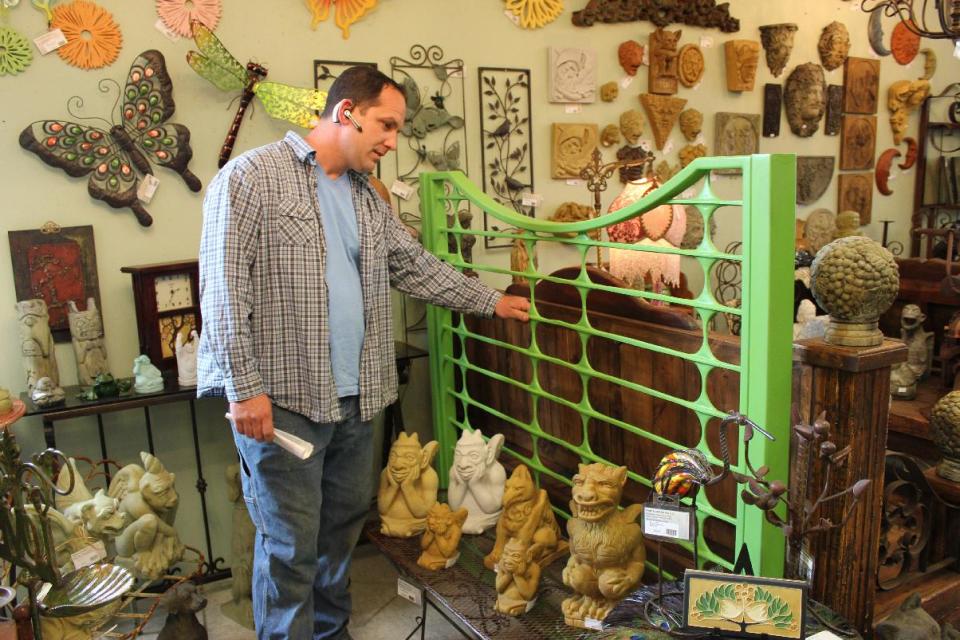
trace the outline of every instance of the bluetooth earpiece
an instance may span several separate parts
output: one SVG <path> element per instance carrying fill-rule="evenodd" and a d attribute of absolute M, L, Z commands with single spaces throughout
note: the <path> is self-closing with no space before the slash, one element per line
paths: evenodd
<path fill-rule="evenodd" d="M 363 131 L 362 127 L 356 120 L 352 115 L 351 111 L 348 109 L 343 109 L 342 113 L 344 117 L 345 117 L 351 122 L 358 132 L 362 132 Z"/>
<path fill-rule="evenodd" d="M 352 102 L 348 99 L 344 99 L 339 102 L 334 109 L 333 121 L 338 124 L 343 124 L 341 117 L 346 118 L 356 129 L 359 133 L 363 131 L 362 127 L 352 115 L 350 109 L 352 106 Z"/>

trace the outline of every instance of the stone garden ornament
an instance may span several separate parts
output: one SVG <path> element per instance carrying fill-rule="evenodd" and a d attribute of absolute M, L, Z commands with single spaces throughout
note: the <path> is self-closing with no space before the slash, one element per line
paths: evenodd
<path fill-rule="evenodd" d="M 845 25 L 839 22 L 833 21 L 823 29 L 818 45 L 818 50 L 821 62 L 824 68 L 831 71 L 841 66 L 849 53 L 851 43 L 849 33 Z"/>
<path fill-rule="evenodd" d="M 426 569 L 434 571 L 453 566 L 459 557 L 458 547 L 462 532 L 462 526 L 467 517 L 467 509 L 463 507 L 453 512 L 447 503 L 436 503 L 428 511 L 426 522 L 426 528 L 422 535 L 420 543 L 422 552 L 417 561 L 418 565 Z"/>
<path fill-rule="evenodd" d="M 501 513 L 506 471 L 498 459 L 504 440 L 503 434 L 495 434 L 489 441 L 485 441 L 480 430 L 462 432 L 454 451 L 454 460 L 449 472 L 449 484 L 447 498 L 451 509 L 457 510 L 462 507 L 467 509 L 468 515 L 462 526 L 464 534 L 479 534 L 496 525 Z"/>
<path fill-rule="evenodd" d="M 199 337 L 195 329 L 190 332 L 189 339 L 185 341 L 182 332 L 177 333 L 175 341 L 175 350 L 177 362 L 178 386 L 182 388 L 188 388 L 197 386 L 197 351 L 199 344 Z"/>
<path fill-rule="evenodd" d="M 808 205 L 816 202 L 831 184 L 834 171 L 835 161 L 835 156 L 797 156 L 797 173 L 796 204 Z"/>
<path fill-rule="evenodd" d="M 794 37 L 798 28 L 796 24 L 790 23 L 783 23 L 760 26 L 761 38 L 761 43 L 765 52 L 767 66 L 774 77 L 779 77 L 783 71 L 790 57 L 794 44 Z"/>
<path fill-rule="evenodd" d="M 541 575 L 541 568 L 534 558 L 532 551 L 534 543 L 533 537 L 537 523 L 542 520 L 544 510 L 551 508 L 545 492 L 540 494 L 527 520 L 516 534 L 507 540 L 495 569 L 497 574 L 495 585 L 498 594 L 495 605 L 496 610 L 507 615 L 517 616 L 530 610 L 536 602 L 536 595 Z"/>
<path fill-rule="evenodd" d="M 724 48 L 726 68 L 726 84 L 729 91 L 738 92 L 753 91 L 759 58 L 760 43 L 748 40 L 732 40 L 724 43 Z"/>
<path fill-rule="evenodd" d="M 256 531 L 243 498 L 240 463 L 227 466 L 226 474 L 227 499 L 233 504 L 232 517 L 231 550 L 231 571 L 232 575 L 231 588 L 231 600 L 221 606 L 222 613 L 235 622 L 249 629 L 254 629 L 252 602 L 252 575 L 253 559 Z"/>
<path fill-rule="evenodd" d="M 760 114 L 747 114 L 718 112 L 716 116 L 716 136 L 714 148 L 716 155 L 749 155 L 758 152 L 759 145 L 761 118 Z"/>
<path fill-rule="evenodd" d="M 934 333 L 925 331 L 923 326 L 926 316 L 916 304 L 909 304 L 904 306 L 901 315 L 901 339 L 907 347 L 908 351 L 907 361 L 896 366 L 891 372 L 890 392 L 893 397 L 909 399 L 915 398 L 917 391 L 917 383 L 928 376 L 932 367 L 934 343 Z"/>
<path fill-rule="evenodd" d="M 55 496 L 56 506 L 66 518 L 82 528 L 86 536 L 111 544 L 117 537 L 129 522 L 120 507 L 120 500 L 107 495 L 102 488 L 93 495 L 87 487 L 77 469 L 75 458 L 69 458 L 68 464 L 73 474 L 73 486 L 71 490 L 69 473 L 62 473 L 58 476 L 57 485 L 60 492 Z"/>
<path fill-rule="evenodd" d="M 41 377 L 36 383 L 33 390 L 30 394 L 31 399 L 37 407 L 43 408 L 55 406 L 65 402 L 65 391 L 55 383 L 48 377 Z"/>
<path fill-rule="evenodd" d="M 16 307 L 21 347 L 22 362 L 26 375 L 27 392 L 32 392 L 40 379 L 45 377 L 50 379 L 55 387 L 59 385 L 59 376 L 53 338 L 49 325 L 49 317 L 46 304 L 41 298 L 17 302 Z"/>
<path fill-rule="evenodd" d="M 597 89 L 597 55 L 595 50 L 589 49 L 549 47 L 549 92 L 550 102 L 561 103 L 590 103 L 595 102 Z"/>
<path fill-rule="evenodd" d="M 101 316 L 96 306 L 96 299 L 91 297 L 87 299 L 87 309 L 81 312 L 73 300 L 68 301 L 68 319 L 77 366 L 79 384 L 86 386 L 92 385 L 97 376 L 108 371 L 107 360 Z"/>
<path fill-rule="evenodd" d="M 438 475 L 431 465 L 438 448 L 438 441 L 432 441 L 421 447 L 418 433 L 408 434 L 404 432 L 400 434 L 391 447 L 387 464 L 381 473 L 378 495 L 378 508 L 381 518 L 381 533 L 394 537 L 413 537 L 425 531 L 428 511 L 437 501 Z"/>
<path fill-rule="evenodd" d="M 937 468 L 938 475 L 954 482 L 960 482 L 960 391 L 951 391 L 939 400 L 933 407 L 930 417 L 930 426 L 934 441 L 943 457 Z"/>
<path fill-rule="evenodd" d="M 159 369 L 150 362 L 149 356 L 143 354 L 135 357 L 133 368 L 133 373 L 135 378 L 134 391 L 141 394 L 152 393 L 156 393 L 163 390 L 164 386 L 162 375 Z"/>
<path fill-rule="evenodd" d="M 818 130 L 820 121 L 824 115 L 826 100 L 826 86 L 823 68 L 813 62 L 797 66 L 790 74 L 785 82 L 784 98 L 787 120 L 792 132 L 796 135 L 802 137 L 810 137 Z"/>

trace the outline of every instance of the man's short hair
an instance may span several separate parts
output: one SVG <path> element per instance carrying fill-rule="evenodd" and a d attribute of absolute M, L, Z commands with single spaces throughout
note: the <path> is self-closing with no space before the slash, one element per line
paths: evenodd
<path fill-rule="evenodd" d="M 401 85 L 373 67 L 361 65 L 351 67 L 342 72 L 329 89 L 325 107 L 321 115 L 322 119 L 332 117 L 334 107 L 342 100 L 349 99 L 357 109 L 378 104 L 380 95 L 383 89 L 388 86 L 405 95 Z"/>

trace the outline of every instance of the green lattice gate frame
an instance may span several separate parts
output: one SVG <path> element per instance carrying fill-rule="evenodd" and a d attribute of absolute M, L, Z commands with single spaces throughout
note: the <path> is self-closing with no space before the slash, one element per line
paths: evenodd
<path fill-rule="evenodd" d="M 593 409 L 588 398 L 588 381 L 596 378 L 693 410 L 702 425 L 699 446 L 716 463 L 706 444 L 705 427 L 708 421 L 724 416 L 707 395 L 707 375 L 717 368 L 739 373 L 739 410 L 778 437 L 774 443 L 755 437 L 750 447 L 753 466 L 768 465 L 771 478 L 788 478 L 793 290 L 793 247 L 795 208 L 795 155 L 756 155 L 738 157 L 710 157 L 697 159 L 663 186 L 635 204 L 597 219 L 570 223 L 555 223 L 519 215 L 494 202 L 460 172 L 441 172 L 420 175 L 424 244 L 429 250 L 457 268 L 529 278 L 531 286 L 531 345 L 527 348 L 471 332 L 462 318 L 432 305 L 428 310 L 434 427 L 440 444 L 439 468 L 445 471 L 450 467 L 458 429 L 470 428 L 466 409 L 482 410 L 527 432 L 534 444 L 541 438 L 575 453 L 585 462 L 607 461 L 592 452 L 587 439 L 587 421 L 597 420 L 674 449 L 683 446 L 660 436 L 650 425 L 631 424 Z M 584 302 L 589 291 L 605 291 L 694 308 L 704 336 L 699 350 L 692 353 L 595 329 L 585 312 L 577 323 L 569 323 L 539 314 L 533 285 L 542 280 L 575 286 Z M 592 240 L 587 232 L 632 218 L 654 207 L 666 203 L 698 207 L 707 230 L 715 212 L 725 207 L 740 207 L 742 219 L 741 254 L 725 254 L 715 247 L 708 231 L 697 248 L 647 247 Z M 705 272 L 705 285 L 693 300 L 631 289 L 622 289 L 591 281 L 584 266 L 595 259 L 596 247 L 663 252 L 693 258 Z M 643 385 L 613 377 L 593 368 L 585 353 L 589 338 L 600 338 L 689 361 L 700 372 L 700 395 L 690 401 Z M 569 280 L 538 272 L 532 262 L 522 274 L 488 264 L 465 262 L 460 251 L 448 251 L 448 236 L 466 235 L 522 238 L 531 254 L 534 244 L 557 243 L 575 247 L 579 255 L 579 276 Z M 526 423 L 471 398 L 467 373 L 476 373 L 577 411 L 584 425 L 584 440 L 578 445 L 558 440 L 539 427 L 536 410 Z M 736 516 L 716 510 L 702 492 L 698 499 L 700 521 L 713 516 L 736 527 L 736 550 L 747 544 L 755 570 L 763 576 L 782 576 L 784 553 L 783 535 L 766 522 L 761 511 L 737 501 Z M 534 363 L 565 367 L 581 378 L 583 395 L 579 402 L 559 397 L 542 387 L 534 365 L 530 382 L 515 380 L 472 363 L 463 345 L 467 338 L 520 354 Z M 723 361 L 714 355 L 706 338 L 712 317 L 719 313 L 741 316 L 740 364 Z M 537 324 L 557 326 L 578 333 L 583 344 L 581 360 L 572 363 L 546 354 L 537 347 Z M 739 310 L 719 303 L 711 292 L 709 273 L 720 260 L 740 261 L 742 270 L 742 296 Z M 455 219 L 449 229 L 446 215 L 464 201 L 484 210 L 505 228 L 516 227 L 517 234 L 463 229 Z M 716 197 L 711 170 L 742 170 L 740 198 Z M 568 484 L 570 479 L 542 465 L 538 457 L 506 450 L 539 473 Z M 698 546 L 701 560 L 731 567 L 729 559 L 719 557 L 705 544 L 701 525 Z M 630 479 L 650 487 L 650 479 L 630 468 Z M 742 443 L 736 469 L 743 473 Z M 681 197 L 690 187 L 697 195 Z"/>

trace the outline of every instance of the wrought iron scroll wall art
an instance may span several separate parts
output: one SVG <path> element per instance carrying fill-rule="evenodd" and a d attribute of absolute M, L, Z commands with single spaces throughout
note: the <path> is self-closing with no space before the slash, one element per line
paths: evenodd
<path fill-rule="evenodd" d="M 375 69 L 379 66 L 374 62 L 349 61 L 341 60 L 314 60 L 314 84 L 315 88 L 321 91 L 328 92 L 334 81 L 339 77 L 342 72 L 348 68 L 356 66 L 367 66 Z M 378 162 L 375 172 L 376 177 L 379 178 L 381 174 L 381 168 Z"/>
<path fill-rule="evenodd" d="M 420 171 L 466 170 L 468 166 L 465 121 L 464 63 L 462 59 L 445 60 L 441 47 L 416 44 L 411 47 L 408 59 L 395 56 L 390 58 L 391 77 L 403 86 L 406 99 L 406 116 L 396 154 L 397 180 L 418 189 Z M 419 194 L 406 199 L 398 198 L 397 212 L 405 224 L 420 226 Z M 461 212 L 447 211 L 451 214 Z"/>
<path fill-rule="evenodd" d="M 483 173 L 483 190 L 499 203 L 527 216 L 535 217 L 535 208 L 522 203 L 524 193 L 533 192 L 533 152 L 531 132 L 530 70 L 525 69 L 479 67 L 478 78 L 482 138 L 481 153 Z M 511 239 L 485 237 L 485 248 L 504 248 L 512 246 Z M 490 231 L 504 231 L 498 224 L 493 224 L 484 212 L 484 229 Z"/>

